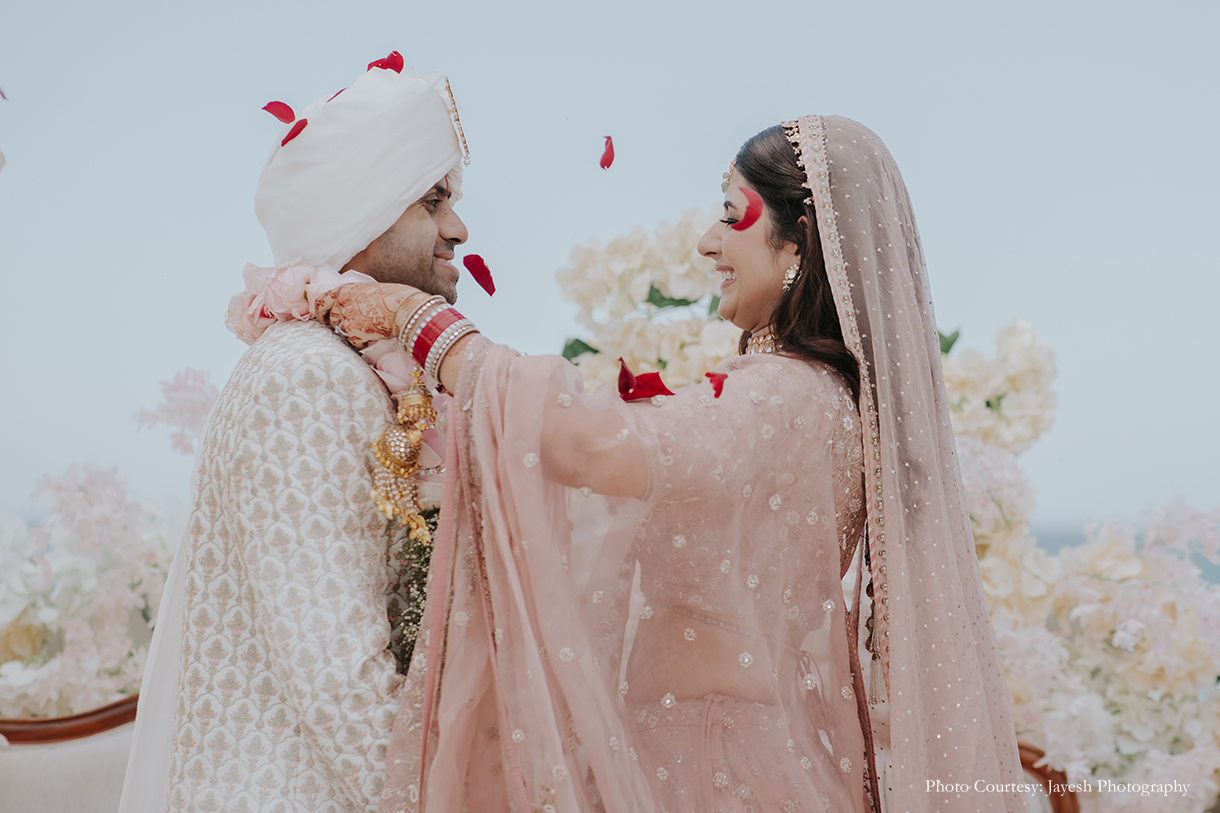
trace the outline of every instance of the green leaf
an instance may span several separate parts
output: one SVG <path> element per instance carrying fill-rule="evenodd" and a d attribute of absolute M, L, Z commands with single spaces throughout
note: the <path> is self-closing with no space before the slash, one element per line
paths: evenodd
<path fill-rule="evenodd" d="M 941 355 L 947 355 L 960 337 L 960 329 L 948 335 L 938 332 Z"/>
<path fill-rule="evenodd" d="M 659 308 L 679 306 L 687 306 L 694 304 L 694 300 L 666 297 L 657 289 L 655 285 L 651 285 L 646 301 Z"/>
<path fill-rule="evenodd" d="M 718 312 L 718 307 L 722 298 L 718 295 L 714 295 L 709 305 L 709 315 L 716 316 L 716 318 L 720 319 Z"/>
<path fill-rule="evenodd" d="M 572 338 L 567 341 L 563 350 L 562 354 L 564 358 L 570 361 L 583 354 L 588 353 L 599 353 L 600 351 L 578 338 Z"/>

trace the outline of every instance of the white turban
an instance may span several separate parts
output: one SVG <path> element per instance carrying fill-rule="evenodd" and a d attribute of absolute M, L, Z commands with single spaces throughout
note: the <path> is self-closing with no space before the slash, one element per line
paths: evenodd
<path fill-rule="evenodd" d="M 447 179 L 454 201 L 460 196 L 463 151 L 451 117 L 450 100 L 444 77 L 435 73 L 417 74 L 408 66 L 400 72 L 373 66 L 337 95 L 317 100 L 280 134 L 262 173 L 255 196 L 255 211 L 268 236 L 276 266 L 298 259 L 315 266 L 328 265 L 337 270 L 392 226 L 405 210 L 443 179 Z M 308 122 L 286 145 L 279 142 L 304 121 Z"/>

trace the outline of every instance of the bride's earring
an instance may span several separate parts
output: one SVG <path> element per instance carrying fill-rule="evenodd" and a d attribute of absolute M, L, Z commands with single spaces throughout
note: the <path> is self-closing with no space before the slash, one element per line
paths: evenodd
<path fill-rule="evenodd" d="M 786 270 L 783 280 L 783 286 L 784 292 L 788 290 L 794 281 L 800 268 L 800 262 L 798 261 Z"/>

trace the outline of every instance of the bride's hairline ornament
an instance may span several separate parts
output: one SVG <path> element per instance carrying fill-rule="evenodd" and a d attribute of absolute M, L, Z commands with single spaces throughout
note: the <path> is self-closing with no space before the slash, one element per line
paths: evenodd
<path fill-rule="evenodd" d="M 735 157 L 730 163 L 728 170 L 722 175 L 723 179 L 721 187 L 722 193 L 727 191 L 732 175 L 735 170 L 736 162 Z"/>

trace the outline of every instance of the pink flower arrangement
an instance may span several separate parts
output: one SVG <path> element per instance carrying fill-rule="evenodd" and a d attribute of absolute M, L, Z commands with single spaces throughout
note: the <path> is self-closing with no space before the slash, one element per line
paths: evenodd
<path fill-rule="evenodd" d="M 162 423 L 177 430 L 170 436 L 172 447 L 183 454 L 191 455 L 194 451 L 193 441 L 202 431 L 208 414 L 219 393 L 206 371 L 187 368 L 177 373 L 171 381 L 161 381 L 163 400 L 154 410 L 138 410 L 133 416 L 141 429 Z"/>
<path fill-rule="evenodd" d="M 44 478 L 37 493 L 51 500 L 47 514 L 40 526 L 30 529 L 18 518 L 0 516 L 0 566 L 6 576 L 0 581 L 0 717 L 58 716 L 91 710 L 137 692 L 171 556 L 183 526 L 179 515 L 133 500 L 117 471 L 74 465 L 59 479 Z"/>

